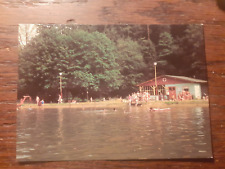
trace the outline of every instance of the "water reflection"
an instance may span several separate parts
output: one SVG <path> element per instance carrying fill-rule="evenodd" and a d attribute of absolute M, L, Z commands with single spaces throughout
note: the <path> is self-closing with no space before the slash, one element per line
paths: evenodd
<path fill-rule="evenodd" d="M 18 112 L 18 120 L 17 155 L 17 159 L 21 161 L 43 161 L 96 159 L 94 160 L 105 159 L 146 159 L 201 158 L 209 158 L 212 156 L 208 107 L 183 107 L 173 108 L 169 111 L 150 112 L 144 107 L 126 107 L 117 109 L 107 108 L 82 108 L 38 109 L 23 109 Z"/>

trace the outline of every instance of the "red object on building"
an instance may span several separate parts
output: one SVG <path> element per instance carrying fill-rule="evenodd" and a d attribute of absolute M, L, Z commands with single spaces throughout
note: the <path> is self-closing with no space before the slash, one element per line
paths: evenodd
<path fill-rule="evenodd" d="M 205 83 L 208 81 L 193 78 L 182 76 L 178 76 L 166 75 L 162 75 L 158 77 L 157 78 L 157 85 L 175 84 L 190 83 Z M 155 78 L 154 78 L 150 80 L 139 84 L 136 86 L 154 86 L 155 84 Z"/>
<path fill-rule="evenodd" d="M 138 84 L 140 92 L 146 92 L 153 96 L 153 95 L 159 98 L 159 100 L 169 99 L 170 100 L 177 100 L 175 99 L 182 100 L 190 100 L 194 98 L 198 98 L 201 99 L 201 95 L 202 95 L 200 84 L 207 83 L 207 81 L 188 77 L 182 76 L 162 75 L 156 78 L 157 79 L 154 78 L 145 82 Z M 183 92 L 184 90 L 185 94 Z"/>

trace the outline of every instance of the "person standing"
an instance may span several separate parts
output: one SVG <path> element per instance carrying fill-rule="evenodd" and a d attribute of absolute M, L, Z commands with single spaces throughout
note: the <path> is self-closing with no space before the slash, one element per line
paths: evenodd
<path fill-rule="evenodd" d="M 129 93 L 128 99 L 129 105 L 131 105 L 132 99 L 131 95 Z"/>
<path fill-rule="evenodd" d="M 38 104 L 40 100 L 41 99 L 37 96 L 36 95 L 36 100 L 37 106 Z"/>
<path fill-rule="evenodd" d="M 58 103 L 62 103 L 62 98 L 60 94 L 59 93 Z"/>

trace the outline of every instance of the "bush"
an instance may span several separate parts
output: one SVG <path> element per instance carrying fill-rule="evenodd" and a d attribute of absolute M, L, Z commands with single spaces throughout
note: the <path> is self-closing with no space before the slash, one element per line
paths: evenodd
<path fill-rule="evenodd" d="M 86 99 L 81 100 L 84 102 L 85 102 L 89 101 Z"/>
<path fill-rule="evenodd" d="M 82 102 L 82 99 L 77 97 L 76 97 L 72 100 L 76 100 L 76 102 Z"/>

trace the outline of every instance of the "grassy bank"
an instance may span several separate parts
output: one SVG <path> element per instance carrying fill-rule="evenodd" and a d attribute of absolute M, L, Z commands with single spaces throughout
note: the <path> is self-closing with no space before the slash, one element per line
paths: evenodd
<path fill-rule="evenodd" d="M 110 100 L 98 102 L 88 102 L 70 103 L 63 103 L 59 104 L 55 103 L 47 103 L 42 106 L 41 107 L 44 108 L 67 108 L 69 107 L 73 108 L 92 107 L 106 107 L 110 108 L 119 107 L 123 107 L 128 105 L 128 103 L 123 102 L 119 99 L 115 100 Z M 142 103 L 142 106 L 157 107 L 171 107 L 190 106 L 208 106 L 208 101 L 200 100 L 191 100 L 189 101 L 151 101 L 146 103 Z M 39 107 L 35 104 L 24 104 L 20 107 L 23 108 L 29 108 L 27 107 L 35 108 Z"/>

